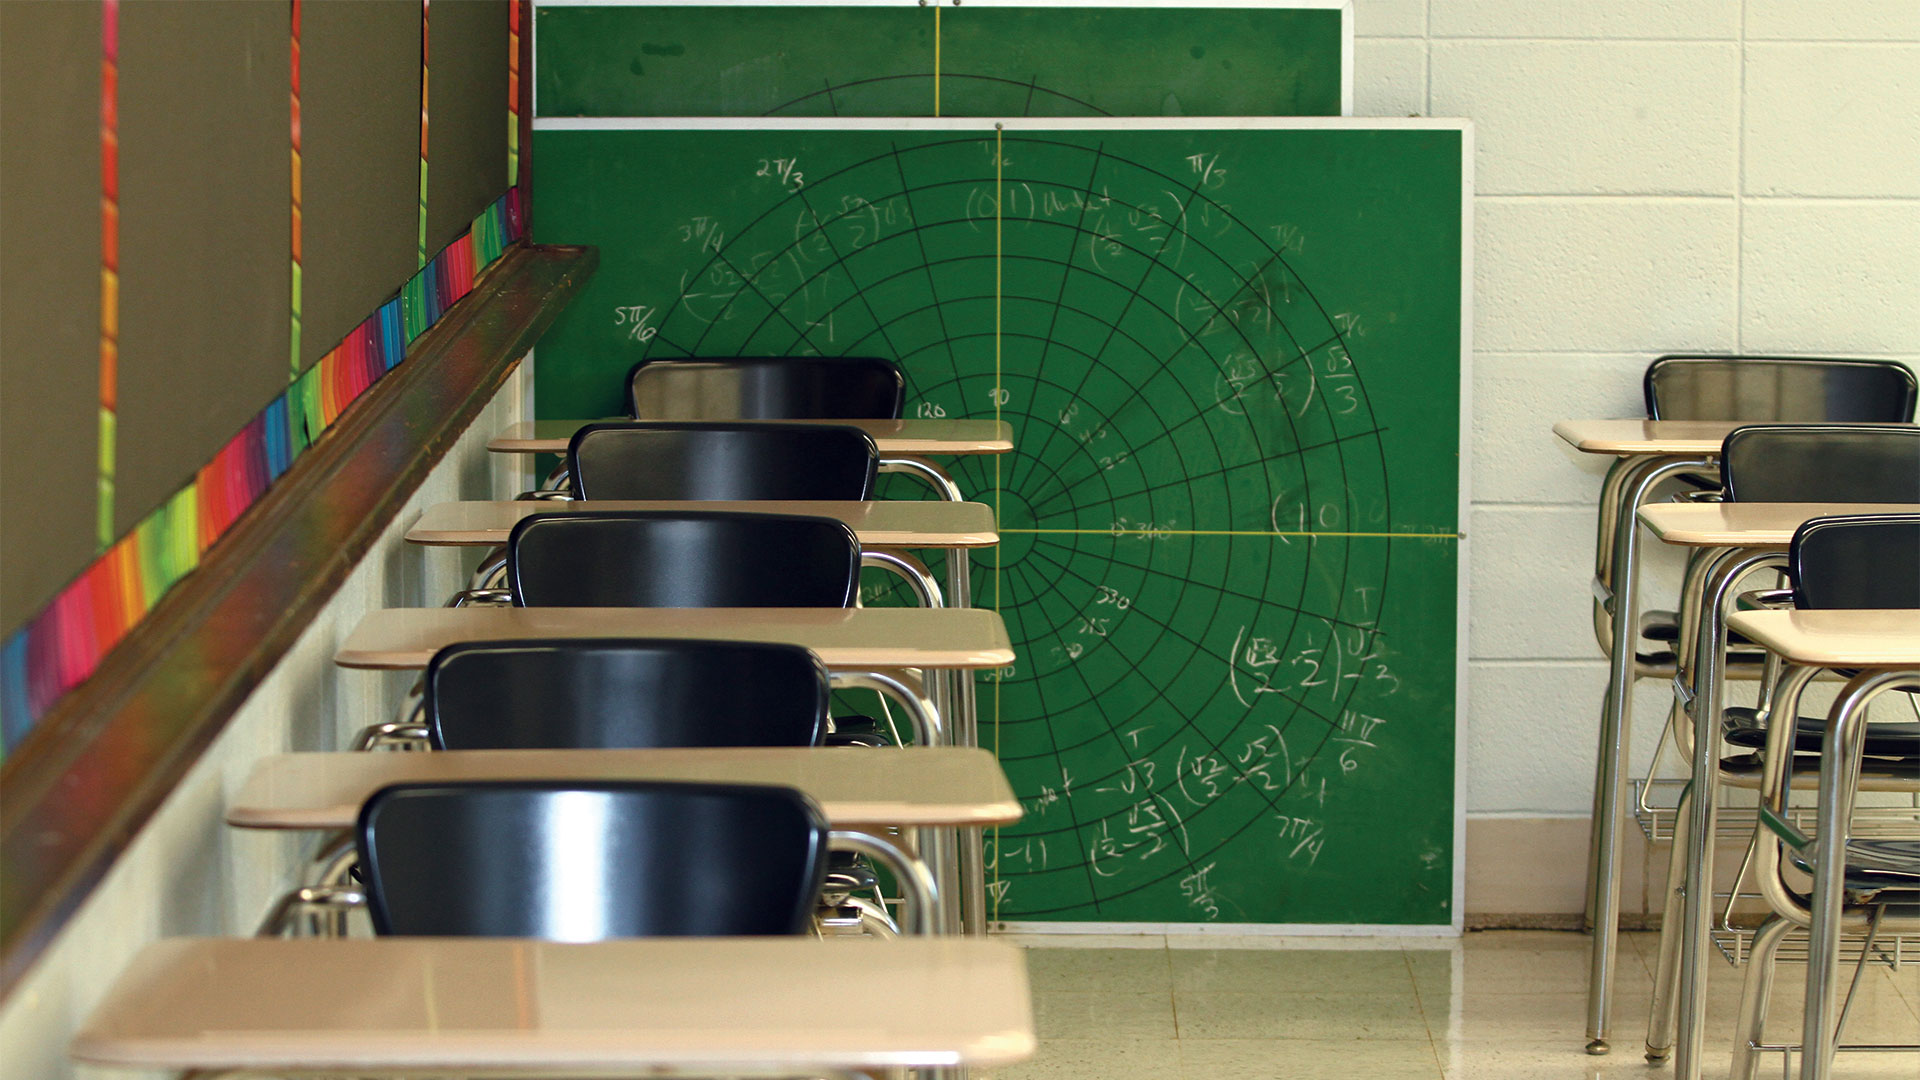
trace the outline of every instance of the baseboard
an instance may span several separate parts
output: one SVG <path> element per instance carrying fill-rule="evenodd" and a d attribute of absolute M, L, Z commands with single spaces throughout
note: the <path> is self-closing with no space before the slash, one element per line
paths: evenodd
<path fill-rule="evenodd" d="M 1577 931 L 1587 929 L 1586 865 L 1590 831 L 1589 819 L 1569 817 L 1468 817 L 1466 824 L 1466 898 L 1462 930 L 1525 929 Z M 995 922 L 996 932 L 1028 934 L 1182 934 L 1445 937 L 1459 932 L 1447 926 L 1353 926 L 1345 925 L 1068 922 Z M 1622 829 L 1620 926 L 1628 930 L 1657 929 L 1664 909 L 1664 885 L 1670 843 L 1648 841 L 1638 826 L 1629 821 Z M 1716 855 L 1716 891 L 1728 890 L 1741 861 L 1742 845 L 1724 841 Z"/>
<path fill-rule="evenodd" d="M 1450 925 L 1208 923 L 1176 922 L 1019 921 L 1002 921 L 989 924 L 992 932 L 1031 935 L 1154 935 L 1202 937 L 1206 936 L 1383 937 L 1438 938 L 1455 937 L 1460 932 Z"/>
<path fill-rule="evenodd" d="M 1590 819 L 1583 817 L 1469 817 L 1466 824 L 1466 908 L 1464 924 L 1467 929 L 1585 929 L 1586 923 L 1587 852 L 1590 839 Z M 1626 929 L 1657 928 L 1664 906 L 1669 842 L 1649 842 L 1638 826 L 1629 820 L 1621 830 L 1620 925 Z M 1745 846 L 1723 840 L 1716 854 L 1716 892 L 1730 888 Z"/>

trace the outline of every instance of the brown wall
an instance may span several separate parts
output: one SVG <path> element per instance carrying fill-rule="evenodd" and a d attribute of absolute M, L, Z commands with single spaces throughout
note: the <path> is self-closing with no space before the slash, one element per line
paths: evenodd
<path fill-rule="evenodd" d="M 412 0 L 332 0 L 302 7 L 303 280 L 301 367 L 309 366 L 333 347 L 417 269 L 420 60 L 420 6 Z"/>
<path fill-rule="evenodd" d="M 290 13 L 286 0 L 123 0 L 120 9 L 120 338 L 116 530 L 124 533 L 177 489 L 286 386 L 294 363 L 291 340 Z M 95 552 L 100 296 L 100 4 L 86 0 L 0 0 L 0 634 L 16 629 L 89 563 Z M 303 255 L 301 366 L 309 366 L 400 287 L 418 266 L 419 0 L 309 0 L 302 25 Z M 437 252 L 506 189 L 508 12 L 505 0 L 446 0 L 433 6 L 428 253 Z M 32 511 L 8 510 L 28 493 L 37 497 Z"/>
<path fill-rule="evenodd" d="M 290 369 L 290 21 L 288 4 L 248 0 L 194 0 L 188 3 L 125 3 L 120 8 L 120 229 L 121 240 L 119 438 L 116 529 L 123 532 L 168 498 L 288 382 Z"/>
<path fill-rule="evenodd" d="M 98 126 L 101 46 L 100 5 L 46 0 L 0 2 L 0 628 L 12 628 L 40 607 L 93 557 L 100 329 L 100 143 Z M 32 511 L 19 508 L 31 497 Z"/>
<path fill-rule="evenodd" d="M 429 125 L 427 247 L 430 255 L 460 234 L 482 210 L 507 189 L 509 51 L 508 6 L 505 0 L 461 0 L 432 6 L 429 24 Z"/>

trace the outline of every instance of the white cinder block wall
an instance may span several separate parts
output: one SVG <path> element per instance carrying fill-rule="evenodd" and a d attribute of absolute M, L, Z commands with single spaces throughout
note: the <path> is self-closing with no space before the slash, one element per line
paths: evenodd
<path fill-rule="evenodd" d="M 1488 838 L 1515 839 L 1510 818 L 1564 820 L 1558 844 L 1573 856 L 1562 893 L 1578 908 L 1584 823 L 1590 807 L 1592 755 L 1605 668 L 1590 631 L 1588 597 L 1599 467 L 1561 449 L 1548 430 L 1556 418 L 1639 415 L 1639 374 L 1657 354 L 1672 351 L 1844 355 L 1920 361 L 1920 0 L 1355 0 L 1355 102 L 1359 115 L 1469 117 L 1477 123 L 1471 635 L 1469 912 L 1475 909 L 1473 874 L 1488 872 Z M 1639 694 L 1636 756 L 1650 752 L 1663 702 L 1656 686 Z"/>

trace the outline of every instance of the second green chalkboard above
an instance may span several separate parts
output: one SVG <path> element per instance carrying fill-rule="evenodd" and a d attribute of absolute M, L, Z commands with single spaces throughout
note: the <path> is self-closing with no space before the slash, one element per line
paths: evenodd
<path fill-rule="evenodd" d="M 1337 116 L 1351 112 L 1351 13 L 1345 0 L 1298 0 L 1292 3 L 1152 7 L 1125 3 L 1083 7 L 970 3 L 963 5 L 858 5 L 540 4 L 536 10 L 536 115 L 548 117 L 675 116 Z"/>

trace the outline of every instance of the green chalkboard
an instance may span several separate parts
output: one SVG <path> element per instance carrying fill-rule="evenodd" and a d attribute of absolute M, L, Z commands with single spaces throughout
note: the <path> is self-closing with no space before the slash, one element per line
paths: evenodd
<path fill-rule="evenodd" d="M 947 6 L 667 5 L 595 6 L 539 5 L 536 9 L 537 116 L 863 116 L 1340 115 L 1347 110 L 1348 10 L 1326 4 L 1158 8 L 1122 5 L 1087 7 L 975 4 Z"/>
<path fill-rule="evenodd" d="M 1460 122 L 1303 120 L 915 121 L 639 121 L 622 130 L 538 130 L 536 216 L 547 241 L 599 244 L 602 269 L 541 344 L 537 397 L 542 416 L 599 416 L 622 410 L 624 373 L 640 358 L 692 355 L 880 354 L 904 365 L 912 416 L 1001 417 L 1015 426 L 1016 453 L 959 462 L 959 483 L 998 509 L 1004 543 L 975 561 L 974 597 L 1005 615 L 1020 659 L 980 682 L 983 727 L 1029 812 L 988 847 L 998 919 L 1446 925 L 1457 917 L 1455 757 L 1466 131 Z"/>

